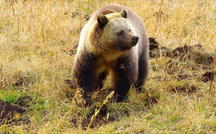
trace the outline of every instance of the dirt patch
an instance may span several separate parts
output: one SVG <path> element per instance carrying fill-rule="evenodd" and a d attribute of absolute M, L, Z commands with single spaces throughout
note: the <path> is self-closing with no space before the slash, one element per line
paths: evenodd
<path fill-rule="evenodd" d="M 6 123 L 16 122 L 20 120 L 21 119 L 21 115 L 24 114 L 25 110 L 22 108 L 18 106 L 13 105 L 7 102 L 3 101 L 0 100 L 0 124 L 3 123 L 7 122 Z"/>
<path fill-rule="evenodd" d="M 182 47 L 178 47 L 172 51 L 172 56 L 176 58 L 179 58 L 181 60 L 191 60 L 195 62 L 197 64 L 202 64 L 204 69 L 209 69 L 210 66 L 213 65 L 214 61 L 215 58 L 214 58 L 213 54 L 208 53 L 204 51 L 204 50 L 200 44 L 196 44 L 192 46 L 189 46 L 185 45 Z"/>
<path fill-rule="evenodd" d="M 158 49 L 159 48 L 159 44 L 156 40 L 155 38 L 151 37 L 149 39 L 149 49 L 151 50 Z"/>
<path fill-rule="evenodd" d="M 214 66 L 215 62 L 215 58 L 213 54 L 205 51 L 200 44 L 196 44 L 191 46 L 185 45 L 182 47 L 178 47 L 172 51 L 170 49 L 160 46 L 160 45 L 156 40 L 156 39 L 151 37 L 150 39 L 149 37 L 150 49 L 150 57 L 153 58 L 164 57 L 169 58 L 169 59 L 165 65 L 165 66 L 164 70 L 170 75 L 174 78 L 180 81 L 185 79 L 190 80 L 195 78 L 200 80 L 200 77 L 202 77 L 202 82 L 206 82 L 210 80 L 213 74 L 212 73 L 208 73 L 204 74 L 201 76 L 200 71 L 211 70 Z M 152 68 L 154 72 L 154 70 L 156 69 Z"/>
<path fill-rule="evenodd" d="M 184 93 L 188 94 L 197 92 L 199 89 L 199 88 L 194 85 L 186 83 L 185 84 L 174 87 L 171 87 L 170 91 L 177 93 Z"/>
<path fill-rule="evenodd" d="M 174 59 L 178 58 L 178 59 L 183 61 L 190 60 L 197 64 L 202 64 L 203 68 L 205 69 L 209 69 L 212 64 L 213 66 L 215 58 L 214 55 L 215 54 L 207 53 L 202 47 L 202 45 L 198 44 L 196 44 L 191 46 L 185 45 L 182 47 L 178 47 L 173 50 L 171 50 L 167 48 L 160 45 L 155 38 L 151 37 L 149 39 L 149 45 L 150 53 L 149 51 L 150 58 L 157 58 L 162 56 L 167 57 L 176 58 Z"/>
<path fill-rule="evenodd" d="M 155 38 L 151 37 L 149 39 L 149 47 L 150 51 L 149 54 L 150 58 L 157 58 L 163 56 L 171 56 L 171 50 L 169 50 L 169 49 L 159 45 L 159 44 L 156 40 Z"/>
<path fill-rule="evenodd" d="M 207 71 L 209 72 L 205 72 L 202 76 L 202 81 L 205 82 L 211 81 L 215 79 L 216 75 L 216 71 Z"/>
<path fill-rule="evenodd" d="M 5 101 L 0 100 L 0 124 L 4 123 L 9 124 L 14 123 L 18 125 L 21 124 L 25 124 L 30 122 L 31 121 L 27 118 L 29 117 L 24 117 L 23 115 L 30 110 L 30 106 L 34 104 L 32 97 L 28 96 L 22 96 L 21 95 L 15 103 L 16 104 L 11 104 Z"/>

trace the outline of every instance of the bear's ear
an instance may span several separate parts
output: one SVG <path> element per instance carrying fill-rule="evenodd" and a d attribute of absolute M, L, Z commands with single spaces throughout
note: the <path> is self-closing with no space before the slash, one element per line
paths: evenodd
<path fill-rule="evenodd" d="M 97 19 L 98 23 L 100 28 L 104 28 L 105 26 L 108 22 L 108 20 L 106 16 L 102 14 L 100 14 Z"/>
<path fill-rule="evenodd" d="M 122 17 L 127 18 L 127 10 L 125 9 L 121 11 L 121 13 Z"/>

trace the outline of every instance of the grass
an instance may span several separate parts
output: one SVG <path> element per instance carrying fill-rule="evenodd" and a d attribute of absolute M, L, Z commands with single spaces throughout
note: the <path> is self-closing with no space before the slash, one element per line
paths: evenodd
<path fill-rule="evenodd" d="M 216 133 L 216 119 L 215 110 L 216 106 L 215 81 L 209 82 L 204 82 L 200 81 L 200 76 L 206 71 L 215 70 L 215 65 L 209 65 L 209 68 L 203 69 L 201 65 L 190 60 L 173 59 L 171 63 L 177 63 L 176 67 L 172 64 L 168 68 L 170 57 L 161 56 L 150 59 L 150 73 L 143 93 L 137 93 L 131 90 L 127 101 L 123 103 L 109 103 L 107 109 L 107 113 L 106 117 L 98 121 L 98 127 L 93 129 L 83 130 L 82 127 L 83 121 L 92 108 L 79 108 L 73 103 L 72 98 L 74 91 L 67 86 L 64 82 L 65 79 L 71 79 L 71 70 L 75 48 L 78 42 L 80 30 L 86 22 L 86 17 L 99 8 L 110 3 L 116 3 L 125 5 L 129 7 L 139 15 L 143 21 L 147 30 L 149 37 L 155 37 L 161 45 L 172 50 L 185 45 L 201 44 L 206 53 L 216 54 L 216 15 L 216 0 L 168 0 L 163 2 L 154 0 L 135 0 L 131 1 L 119 0 L 88 1 L 70 0 L 27 0 L 24 2 L 20 0 L 8 2 L 1 0 L 0 3 L 0 100 L 4 100 L 15 104 L 19 104 L 19 98 L 27 96 L 31 98 L 26 112 L 22 118 L 28 120 L 28 123 L 20 123 L 4 124 L 0 126 L 0 133 L 5 134 L 11 133 L 22 134 L 28 133 L 33 134 L 39 133 L 43 134 L 74 133 L 105 133 L 151 133 L 155 134 L 176 133 L 198 133 L 203 134 L 212 133 Z M 179 80 L 175 77 L 182 73 L 192 76 L 183 80 Z M 103 102 L 103 97 L 98 96 L 94 103 L 95 106 Z M 196 92 L 189 92 L 191 86 L 196 86 Z M 188 90 L 184 92 L 174 91 L 181 88 Z M 195 70 L 191 69 L 196 66 Z"/>

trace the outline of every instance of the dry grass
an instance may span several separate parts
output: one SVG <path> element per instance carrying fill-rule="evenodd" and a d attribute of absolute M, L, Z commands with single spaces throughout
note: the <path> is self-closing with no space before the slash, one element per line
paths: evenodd
<path fill-rule="evenodd" d="M 131 90 L 128 100 L 124 103 L 109 103 L 107 111 L 107 116 L 100 120 L 105 120 L 94 130 L 90 129 L 86 131 L 82 129 L 82 121 L 91 110 L 91 108 L 82 109 L 75 106 L 71 99 L 74 93 L 64 82 L 65 79 L 70 79 L 74 48 L 79 38 L 79 34 L 82 27 L 86 22 L 86 17 L 99 8 L 109 3 L 116 3 L 126 5 L 136 12 L 142 19 L 149 34 L 147 35 L 156 37 L 159 43 L 164 46 L 171 49 L 181 46 L 188 45 L 201 44 L 206 52 L 216 54 L 216 14 L 216 0 L 171 0 L 163 1 L 163 6 L 159 0 L 111 0 L 95 1 L 85 0 L 81 1 L 77 0 L 32 0 L 5 2 L 8 0 L 0 0 L 0 99 L 13 103 L 17 103 L 22 96 L 29 96 L 33 99 L 27 103 L 31 106 L 25 107 L 28 112 L 23 115 L 23 122 L 11 124 L 4 124 L 0 126 L 0 133 L 15 133 L 19 134 L 26 133 L 34 134 L 39 133 L 43 134 L 64 133 L 169 133 L 216 133 L 216 119 L 215 110 L 216 106 L 215 81 L 205 83 L 200 81 L 199 78 L 206 70 L 211 70 L 216 69 L 215 66 L 205 69 L 191 61 L 175 59 L 178 65 L 170 68 L 174 71 L 167 74 L 167 65 L 170 58 L 163 56 L 151 59 L 151 71 L 144 92 L 139 94 Z M 179 86 L 188 90 L 192 84 L 198 89 L 194 93 L 186 92 L 173 92 L 173 89 L 177 90 Z M 178 80 L 174 77 L 181 71 L 194 77 L 182 80 Z M 102 103 L 100 96 L 98 101 L 94 101 L 95 105 Z M 194 67 L 198 67 L 197 71 L 189 68 Z"/>

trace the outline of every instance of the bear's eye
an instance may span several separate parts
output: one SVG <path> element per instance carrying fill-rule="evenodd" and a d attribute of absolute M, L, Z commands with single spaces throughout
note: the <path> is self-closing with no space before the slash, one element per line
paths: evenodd
<path fill-rule="evenodd" d="M 122 30 L 118 32 L 117 35 L 123 35 L 124 33 L 124 31 Z"/>
<path fill-rule="evenodd" d="M 131 29 L 129 29 L 129 32 L 131 32 Z"/>

